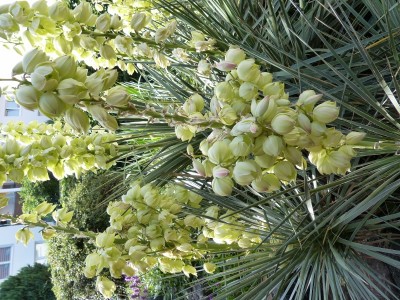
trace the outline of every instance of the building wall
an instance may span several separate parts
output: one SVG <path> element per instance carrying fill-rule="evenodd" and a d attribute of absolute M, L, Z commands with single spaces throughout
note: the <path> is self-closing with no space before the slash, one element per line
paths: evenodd
<path fill-rule="evenodd" d="M 24 227 L 24 225 L 6 225 L 0 227 L 0 249 L 11 246 L 11 251 L 9 271 L 9 275 L 16 275 L 20 269 L 28 265 L 33 265 L 35 262 L 44 263 L 46 262 L 43 256 L 43 248 L 46 248 L 46 245 L 40 233 L 41 228 L 33 228 L 29 229 L 34 233 L 34 239 L 32 240 L 25 246 L 21 243 L 17 243 L 15 237 L 15 233 L 20 229 Z M 4 281 L 6 279 L 0 279 L 0 282 Z"/>
<path fill-rule="evenodd" d="M 20 106 L 14 102 L 7 101 L 5 97 L 1 95 L 0 100 L 0 123 L 6 124 L 11 121 L 22 121 L 28 123 L 34 120 L 41 122 L 45 122 L 49 119 L 45 116 L 40 114 L 39 110 L 31 111 L 26 109 Z M 10 96 L 11 98 L 14 96 Z"/>

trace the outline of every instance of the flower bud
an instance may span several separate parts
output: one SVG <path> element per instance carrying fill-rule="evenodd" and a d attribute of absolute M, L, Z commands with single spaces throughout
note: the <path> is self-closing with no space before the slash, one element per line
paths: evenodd
<path fill-rule="evenodd" d="M 252 181 L 251 186 L 258 192 L 265 192 L 270 193 L 279 190 L 281 186 L 281 184 L 278 178 L 274 174 L 270 174 L 266 173 L 258 177 L 254 180 Z"/>
<path fill-rule="evenodd" d="M 95 25 L 97 30 L 101 32 L 107 32 L 109 29 L 110 31 L 111 22 L 111 18 L 110 14 L 106 13 L 103 13 L 97 18 L 96 23 Z"/>
<path fill-rule="evenodd" d="M 309 133 L 311 133 L 311 122 L 309 118 L 304 114 L 303 113 L 299 113 L 297 119 L 299 126 L 303 129 Z"/>
<path fill-rule="evenodd" d="M 137 32 L 141 31 L 150 21 L 151 20 L 151 16 L 145 13 L 137 13 L 133 15 L 133 16 L 130 23 L 132 29 L 136 31 Z"/>
<path fill-rule="evenodd" d="M 217 63 L 216 62 L 215 66 L 218 70 L 226 72 L 230 71 L 236 68 L 237 65 L 231 62 L 227 61 L 221 61 Z"/>
<path fill-rule="evenodd" d="M 236 124 L 232 129 L 230 133 L 232 136 L 236 136 L 244 134 L 249 134 L 254 137 L 259 135 L 262 131 L 262 129 L 257 123 L 253 117 L 250 117 L 243 119 L 237 123 Z"/>
<path fill-rule="evenodd" d="M 214 192 L 218 195 L 223 196 L 227 196 L 231 195 L 234 183 L 233 182 L 231 178 L 227 177 L 222 177 L 224 178 L 214 178 L 212 181 L 212 188 Z"/>
<path fill-rule="evenodd" d="M 219 100 L 224 101 L 229 103 L 235 97 L 235 93 L 233 88 L 231 84 L 228 82 L 219 82 L 215 87 L 214 91 L 215 95 Z"/>
<path fill-rule="evenodd" d="M 127 93 L 125 88 L 121 86 L 117 86 L 110 89 L 106 97 L 106 101 L 109 105 L 119 107 L 126 107 L 130 99 L 130 95 Z"/>
<path fill-rule="evenodd" d="M 49 59 L 45 53 L 41 50 L 40 50 L 36 48 L 26 53 L 28 54 L 25 54 L 22 60 L 22 65 L 24 72 L 29 74 L 33 72 L 37 65 L 44 62 L 47 62 Z"/>
<path fill-rule="evenodd" d="M 51 118 L 54 118 L 59 116 L 63 114 L 66 108 L 66 106 L 64 102 L 55 94 L 51 92 L 45 92 L 39 99 L 39 110 L 45 115 Z"/>
<path fill-rule="evenodd" d="M 239 90 L 239 96 L 248 101 L 254 99 L 258 94 L 258 87 L 254 84 L 249 82 L 245 82 L 241 84 Z"/>
<path fill-rule="evenodd" d="M 15 235 L 16 240 L 21 242 L 26 246 L 29 242 L 30 240 L 34 238 L 34 234 L 26 227 L 25 228 L 18 230 Z"/>
<path fill-rule="evenodd" d="M 366 134 L 367 133 L 361 132 L 356 132 L 352 131 L 346 135 L 345 142 L 348 145 L 356 145 L 362 141 L 365 138 Z"/>
<path fill-rule="evenodd" d="M 110 115 L 108 113 L 103 107 L 96 105 L 90 105 L 87 107 L 88 111 L 93 117 L 96 120 L 104 127 L 111 131 L 115 131 L 118 127 L 118 123 L 116 119 Z"/>
<path fill-rule="evenodd" d="M 33 86 L 29 85 L 22 85 L 20 86 L 19 86 L 15 93 L 16 97 L 16 102 L 23 107 L 29 110 L 33 110 L 38 108 L 38 103 L 39 93 Z"/>
<path fill-rule="evenodd" d="M 281 135 L 284 135 L 292 131 L 294 127 L 295 123 L 295 122 L 292 118 L 285 114 L 277 114 L 273 119 L 271 122 L 271 126 L 273 130 L 277 133 Z"/>
<path fill-rule="evenodd" d="M 259 66 L 255 64 L 255 60 L 253 59 L 247 59 L 242 61 L 238 64 L 237 71 L 237 72 L 239 79 L 244 80 L 242 81 L 257 83 L 258 80 L 260 75 Z"/>
<path fill-rule="evenodd" d="M 240 63 L 244 60 L 245 60 L 246 56 L 245 52 L 242 49 L 234 47 L 230 47 L 230 49 L 226 52 L 225 57 L 225 61 L 234 64 L 238 65 Z"/>
<path fill-rule="evenodd" d="M 88 96 L 88 90 L 85 85 L 81 82 L 71 78 L 67 78 L 67 79 L 62 80 L 59 84 L 57 89 L 59 96 L 60 99 L 67 104 L 68 104 L 72 105 L 77 103 Z"/>
<path fill-rule="evenodd" d="M 212 173 L 213 171 L 213 177 L 216 178 L 222 178 L 227 177 L 230 173 L 229 169 L 222 167 L 218 165 L 214 167 Z"/>
<path fill-rule="evenodd" d="M 283 181 L 288 182 L 295 181 L 297 176 L 297 173 L 292 163 L 288 161 L 280 161 L 274 166 L 273 171 L 277 178 Z"/>
<path fill-rule="evenodd" d="M 259 172 L 260 172 L 260 168 L 256 163 L 255 161 L 251 160 L 246 160 L 248 161 L 237 162 L 235 165 L 233 172 L 233 177 L 235 181 L 236 182 L 241 185 L 248 185 L 257 177 Z"/>
<path fill-rule="evenodd" d="M 24 73 L 22 63 L 22 61 L 19 62 L 13 67 L 12 72 L 12 76 L 14 76 L 19 75 Z"/>
<path fill-rule="evenodd" d="M 89 119 L 86 113 L 81 110 L 77 108 L 72 107 L 66 111 L 65 116 L 64 118 L 68 125 L 69 125 L 77 132 L 82 134 L 86 134 L 89 130 L 90 126 Z"/>
<path fill-rule="evenodd" d="M 272 135 L 267 137 L 263 144 L 263 150 L 265 154 L 276 157 L 280 155 L 284 148 L 284 143 L 282 138 L 274 135 Z"/>
<path fill-rule="evenodd" d="M 313 113 L 313 118 L 314 120 L 319 122 L 325 124 L 332 122 L 337 119 L 337 118 L 339 114 L 339 108 L 337 107 L 335 102 L 329 101 L 327 101 L 320 104 L 314 108 Z"/>
<path fill-rule="evenodd" d="M 212 263 L 204 263 L 203 266 L 203 268 L 205 272 L 210 274 L 214 273 L 216 269 L 216 265 Z"/>

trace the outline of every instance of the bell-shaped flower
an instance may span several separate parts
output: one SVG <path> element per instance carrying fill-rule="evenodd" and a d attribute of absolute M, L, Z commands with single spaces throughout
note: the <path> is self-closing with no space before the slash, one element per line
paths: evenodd
<path fill-rule="evenodd" d="M 256 84 L 260 76 L 260 74 L 259 65 L 255 64 L 255 60 L 253 59 L 247 59 L 242 61 L 238 64 L 237 71 L 237 72 L 239 79 L 247 82 L 251 82 Z"/>
<path fill-rule="evenodd" d="M 284 135 L 292 131 L 295 125 L 295 121 L 291 117 L 286 114 L 282 113 L 278 113 L 272 120 L 271 122 L 271 126 L 273 130 L 277 133 L 281 135 Z"/>
<path fill-rule="evenodd" d="M 235 92 L 233 86 L 228 82 L 219 82 L 215 87 L 214 92 L 217 99 L 223 101 L 228 102 L 228 103 L 232 101 L 235 96 Z"/>
<path fill-rule="evenodd" d="M 230 105 L 226 104 L 224 104 L 222 108 L 219 110 L 218 115 L 219 119 L 223 124 L 228 125 L 233 125 L 238 118 L 238 116 L 236 112 Z"/>
<path fill-rule="evenodd" d="M 222 178 L 226 177 L 230 174 L 230 170 L 226 168 L 219 166 L 215 166 L 213 169 L 213 177 L 216 178 Z"/>
<path fill-rule="evenodd" d="M 117 50 L 122 53 L 126 54 L 131 55 L 133 42 L 132 38 L 127 36 L 122 36 L 118 35 L 114 40 L 114 44 Z"/>
<path fill-rule="evenodd" d="M 314 108 L 312 116 L 314 120 L 319 122 L 325 124 L 332 122 L 338 118 L 339 114 L 339 108 L 337 107 L 335 102 L 329 101 L 327 101 L 320 104 Z"/>
<path fill-rule="evenodd" d="M 33 110 L 37 108 L 38 108 L 39 100 L 38 102 L 40 93 L 33 86 L 29 85 L 20 85 L 16 91 L 15 93 L 16 97 L 16 102 L 23 107 L 29 110 Z"/>
<path fill-rule="evenodd" d="M 252 151 L 253 147 L 253 144 L 252 140 L 249 136 L 245 135 L 241 135 L 237 136 L 230 142 L 229 147 L 232 153 L 235 157 L 245 157 L 249 155 Z"/>
<path fill-rule="evenodd" d="M 258 93 L 258 87 L 254 84 L 249 82 L 245 82 L 241 84 L 239 90 L 239 96 L 247 101 L 249 101 L 257 97 Z"/>
<path fill-rule="evenodd" d="M 79 38 L 79 45 L 84 49 L 90 51 L 92 51 L 96 49 L 99 49 L 99 44 L 97 40 L 87 35 L 80 35 Z"/>
<path fill-rule="evenodd" d="M 258 176 L 260 172 L 260 168 L 255 161 L 251 160 L 247 160 L 245 161 L 238 161 L 235 165 L 234 169 L 233 170 L 233 177 L 235 181 L 236 182 L 241 185 L 248 185 Z"/>
<path fill-rule="evenodd" d="M 121 28 L 123 24 L 121 17 L 118 15 L 115 14 L 111 16 L 110 27 L 110 29 L 114 30 L 118 30 L 121 29 Z"/>
<path fill-rule="evenodd" d="M 232 136 L 236 136 L 244 134 L 248 134 L 255 137 L 256 136 L 260 135 L 262 131 L 262 129 L 257 123 L 254 117 L 247 117 L 238 122 L 232 129 L 230 133 Z"/>
<path fill-rule="evenodd" d="M 222 177 L 224 178 L 214 178 L 212 181 L 212 188 L 214 192 L 218 195 L 223 196 L 227 196 L 231 195 L 233 188 L 234 184 L 231 178 L 227 177 Z"/>
<path fill-rule="evenodd" d="M 107 278 L 102 276 L 98 276 L 96 282 L 96 289 L 102 294 L 104 298 L 111 298 L 113 295 L 116 289 L 116 284 Z"/>
<path fill-rule="evenodd" d="M 88 111 L 93 117 L 96 120 L 105 128 L 111 131 L 115 131 L 118 127 L 118 123 L 116 119 L 107 112 L 103 107 L 96 105 L 90 105 L 87 107 Z"/>
<path fill-rule="evenodd" d="M 66 109 L 66 105 L 65 104 L 57 95 L 52 92 L 47 92 L 43 94 L 42 94 L 40 98 L 39 99 L 39 110 L 45 115 L 51 118 L 59 117 L 59 116 L 63 114 Z"/>
<path fill-rule="evenodd" d="M 67 4 L 64 2 L 55 2 L 55 3 L 48 7 L 48 14 L 50 18 L 58 22 L 66 21 L 66 20 L 70 19 L 71 13 L 70 9 L 69 9 Z"/>
<path fill-rule="evenodd" d="M 110 31 L 111 23 L 111 15 L 108 13 L 104 13 L 97 17 L 97 18 L 95 26 L 97 31 L 103 32 L 107 32 L 109 29 Z"/>
<path fill-rule="evenodd" d="M 284 148 L 284 142 L 282 138 L 278 136 L 274 135 L 271 135 L 267 137 L 263 144 L 263 150 L 265 154 L 276 157 L 280 155 Z"/>
<path fill-rule="evenodd" d="M 166 56 L 160 52 L 155 50 L 153 58 L 157 66 L 161 68 L 166 69 L 171 64 L 167 57 L 168 56 Z"/>
<path fill-rule="evenodd" d="M 261 175 L 251 182 L 251 186 L 258 192 L 263 192 L 270 193 L 279 190 L 281 186 L 281 184 L 277 176 L 273 174 L 266 173 L 262 175 Z"/>
<path fill-rule="evenodd" d="M 62 226 L 64 226 L 72 220 L 73 215 L 73 211 L 67 211 L 67 208 L 63 207 L 65 208 L 58 209 L 58 210 L 53 212 L 52 215 L 53 219 L 57 222 L 56 223 Z"/>
<path fill-rule="evenodd" d="M 182 270 L 187 277 L 190 277 L 190 275 L 196 276 L 197 278 L 197 272 L 195 268 L 193 266 L 189 265 L 185 265 L 182 269 Z"/>
<path fill-rule="evenodd" d="M 102 44 L 100 47 L 100 51 L 99 52 L 102 58 L 103 58 L 110 61 L 112 60 L 116 60 L 117 58 L 116 54 L 114 50 L 111 46 L 106 44 Z"/>
<path fill-rule="evenodd" d="M 228 140 L 223 140 L 221 141 L 217 141 L 209 148 L 207 152 L 208 158 L 211 162 L 217 165 L 223 165 L 221 166 L 229 165 L 232 161 L 234 157 L 229 147 L 229 145 L 230 141 Z"/>
<path fill-rule="evenodd" d="M 92 12 L 91 4 L 85 1 L 81 1 L 80 4 L 73 9 L 72 13 L 74 17 L 77 22 L 85 24 L 88 26 L 93 26 L 95 25 L 96 17 Z"/>
<path fill-rule="evenodd" d="M 197 69 L 198 73 L 202 74 L 200 75 L 209 76 L 211 73 L 211 64 L 206 61 L 208 60 L 200 60 L 198 64 Z"/>
<path fill-rule="evenodd" d="M 129 95 L 126 90 L 127 89 L 122 86 L 118 86 L 114 87 L 109 90 L 105 100 L 109 105 L 119 107 L 126 107 L 130 99 L 130 95 Z"/>
<path fill-rule="evenodd" d="M 37 65 L 41 63 L 47 62 L 49 59 L 47 55 L 41 50 L 40 50 L 36 48 L 26 53 L 28 54 L 25 54 L 22 60 L 22 65 L 24 72 L 29 74 L 33 72 Z"/>
<path fill-rule="evenodd" d="M 51 239 L 52 237 L 56 236 L 57 232 L 56 230 L 50 227 L 46 228 L 41 231 L 42 238 L 47 241 Z"/>
<path fill-rule="evenodd" d="M 13 16 L 7 13 L 3 13 L 5 14 L 0 14 L 0 30 L 3 32 L 10 32 L 8 33 L 16 32 L 20 30 L 18 23 L 16 21 L 13 17 Z"/>
<path fill-rule="evenodd" d="M 57 71 L 60 79 L 61 80 L 68 78 L 72 78 L 76 75 L 77 69 L 77 65 L 73 57 L 66 55 L 59 57 L 54 60 L 54 67 Z"/>
<path fill-rule="evenodd" d="M 132 18 L 130 24 L 132 29 L 137 32 L 141 31 L 150 21 L 151 20 L 151 16 L 148 14 L 141 12 L 139 13 L 135 13 Z"/>
<path fill-rule="evenodd" d="M 23 243 L 26 246 L 29 242 L 30 240 L 34 238 L 34 234 L 28 229 L 30 228 L 25 227 L 25 228 L 18 230 L 15 235 L 16 240 Z"/>
<path fill-rule="evenodd" d="M 277 157 L 265 154 L 261 154 L 263 155 L 258 155 L 254 157 L 255 162 L 262 168 L 264 169 L 268 169 L 272 167 L 275 163 L 277 159 Z"/>
<path fill-rule="evenodd" d="M 272 83 L 273 77 L 274 76 L 270 73 L 266 72 L 261 72 L 260 76 L 256 84 L 257 84 L 259 90 L 263 90 L 266 85 Z"/>
<path fill-rule="evenodd" d="M 204 263 L 203 266 L 203 268 L 206 273 L 213 274 L 215 271 L 217 267 L 216 266 L 214 263 Z"/>
<path fill-rule="evenodd" d="M 43 92 L 47 91 L 51 91 L 55 89 L 57 87 L 59 78 L 58 73 L 53 67 L 50 63 L 42 63 L 36 67 L 33 73 L 31 73 L 31 84 L 38 90 Z"/>
<path fill-rule="evenodd" d="M 90 126 L 90 122 L 88 117 L 86 113 L 81 110 L 77 108 L 72 107 L 66 111 L 64 119 L 65 119 L 66 123 L 72 127 L 75 131 L 82 134 L 86 134 L 89 130 Z"/>
<path fill-rule="evenodd" d="M 88 90 L 84 83 L 83 83 L 72 78 L 68 78 L 63 80 L 59 83 L 57 89 L 59 97 L 59 98 L 67 104 L 73 105 L 84 99 L 88 97 Z"/>
<path fill-rule="evenodd" d="M 51 213 L 56 207 L 56 205 L 52 205 L 52 204 L 45 201 L 38 205 L 34 210 L 39 216 L 45 216 Z"/>
<path fill-rule="evenodd" d="M 296 170 L 294 166 L 291 162 L 287 161 L 281 161 L 274 165 L 273 170 L 273 171 L 277 178 L 285 182 L 289 182 L 294 181 L 296 180 L 297 174 Z"/>
<path fill-rule="evenodd" d="M 231 46 L 225 55 L 225 61 L 237 65 L 243 61 L 244 59 L 245 61 L 246 56 L 245 52 L 241 49 L 237 47 L 233 47 Z"/>

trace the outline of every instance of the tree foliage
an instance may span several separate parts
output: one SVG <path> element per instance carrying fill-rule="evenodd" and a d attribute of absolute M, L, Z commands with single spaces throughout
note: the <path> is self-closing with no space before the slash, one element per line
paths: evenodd
<path fill-rule="evenodd" d="M 51 274 L 48 266 L 36 263 L 32 266 L 27 266 L 22 268 L 17 275 L 11 276 L 0 284 L 0 298 L 10 300 L 55 300 L 55 296 L 52 290 Z"/>

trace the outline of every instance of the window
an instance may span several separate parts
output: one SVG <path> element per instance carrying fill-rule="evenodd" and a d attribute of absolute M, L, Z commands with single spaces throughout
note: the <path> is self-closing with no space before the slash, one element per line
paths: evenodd
<path fill-rule="evenodd" d="M 14 101 L 6 101 L 5 104 L 5 116 L 19 116 L 20 114 L 20 106 Z"/>
<path fill-rule="evenodd" d="M 35 261 L 36 263 L 47 264 L 47 244 L 42 242 L 43 243 L 36 243 L 35 246 Z"/>
<path fill-rule="evenodd" d="M 9 246 L 7 247 L 0 247 L 0 280 L 7 278 L 9 276 L 10 270 L 11 251 L 11 247 Z"/>

